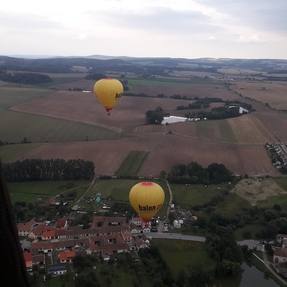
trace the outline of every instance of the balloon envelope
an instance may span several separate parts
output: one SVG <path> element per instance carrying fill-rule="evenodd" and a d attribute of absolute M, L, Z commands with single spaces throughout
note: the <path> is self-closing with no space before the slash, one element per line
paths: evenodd
<path fill-rule="evenodd" d="M 133 186 L 130 191 L 129 196 L 129 200 L 131 205 L 137 213 L 144 221 L 148 221 L 157 214 L 157 213 L 161 208 L 164 202 L 165 194 L 161 186 L 155 183 L 151 182 L 142 182 Z"/>
<path fill-rule="evenodd" d="M 108 112 L 113 109 L 116 105 L 119 97 L 123 92 L 124 89 L 122 84 L 119 80 L 107 78 L 108 79 L 102 79 L 97 81 L 94 85 L 93 91 L 99 102 L 104 106 L 107 111 Z"/>

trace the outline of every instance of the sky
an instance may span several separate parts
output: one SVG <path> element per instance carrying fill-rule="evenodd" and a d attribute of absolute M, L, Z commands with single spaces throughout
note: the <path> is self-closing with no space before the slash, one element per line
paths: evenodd
<path fill-rule="evenodd" d="M 31 0 L 11 0 L 0 3 L 0 55 L 30 55 L 75 56 L 100 55 L 150 57 L 171 57 L 194 58 L 202 57 L 225 58 L 287 58 L 287 0 L 117 0 L 51 0 L 47 1 Z"/>

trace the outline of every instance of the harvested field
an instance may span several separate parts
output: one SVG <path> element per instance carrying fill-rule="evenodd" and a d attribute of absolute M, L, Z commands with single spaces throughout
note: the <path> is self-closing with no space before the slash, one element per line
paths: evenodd
<path fill-rule="evenodd" d="M 262 122 L 257 119 L 254 115 L 250 114 L 251 115 L 246 115 L 236 118 L 228 119 L 228 122 L 231 128 L 235 138 L 238 143 L 260 144 L 264 144 L 267 142 L 273 141 L 275 139 L 274 138 L 269 131 L 268 132 L 262 123 Z"/>
<path fill-rule="evenodd" d="M 183 81 L 171 81 L 149 80 L 129 80 L 130 91 L 136 93 L 144 93 L 149 96 L 156 96 L 159 94 L 163 94 L 167 96 L 172 96 L 176 94 L 178 95 L 190 97 L 200 97 L 198 98 L 206 97 L 221 98 L 227 100 L 235 100 L 240 98 L 230 91 L 229 91 L 220 83 L 212 82 L 208 82 L 201 81 L 201 83 L 195 83 Z"/>
<path fill-rule="evenodd" d="M 282 141 L 283 142 L 287 142 L 287 112 L 282 112 L 271 111 L 267 112 L 260 112 L 256 113 L 256 117 L 260 120 L 265 129 L 273 136 L 273 142 L 278 142 Z"/>
<path fill-rule="evenodd" d="M 145 145 L 141 144 L 130 142 L 126 140 L 113 140 L 109 141 L 101 140 L 103 141 L 89 142 L 77 142 L 65 143 L 43 144 L 33 150 L 23 154 L 20 158 L 40 158 L 47 159 L 52 158 L 75 159 L 79 158 L 93 161 L 95 164 L 95 171 L 97 175 L 112 175 L 116 172 L 123 161 L 130 151 L 134 150 L 145 149 Z"/>
<path fill-rule="evenodd" d="M 263 144 L 255 144 L 234 142 L 233 135 L 229 129 L 225 129 L 226 123 L 222 122 L 223 126 L 218 128 L 222 138 L 213 139 L 213 129 L 208 140 L 208 131 L 198 132 L 196 123 L 172 125 L 172 129 L 176 126 L 183 130 L 177 134 L 173 132 L 169 135 L 168 130 L 158 129 L 150 129 L 144 126 L 138 129 L 132 136 L 115 140 L 103 140 L 95 142 L 85 142 L 44 144 L 24 154 L 23 157 L 42 158 L 81 158 L 94 161 L 97 174 L 114 174 L 119 168 L 123 161 L 131 151 L 148 151 L 149 155 L 143 164 L 138 175 L 154 176 L 158 176 L 161 170 L 168 170 L 174 165 L 180 163 L 188 163 L 192 161 L 197 161 L 206 166 L 213 162 L 223 163 L 236 174 L 263 175 L 278 175 L 278 171 L 274 169 L 268 156 L 264 148 Z"/>
<path fill-rule="evenodd" d="M 158 175 L 159 170 L 167 170 L 172 166 L 179 163 L 188 163 L 195 160 L 205 166 L 213 162 L 223 163 L 236 174 L 265 175 L 278 175 L 278 173 L 273 167 L 263 145 L 245 145 L 221 143 L 204 142 L 200 140 L 172 135 L 166 135 L 164 140 L 160 135 L 157 140 L 158 145 L 151 151 L 140 172 L 140 174 L 147 175 Z M 152 137 L 150 134 L 149 139 Z"/>
<path fill-rule="evenodd" d="M 250 204 L 255 205 L 259 202 L 262 201 L 266 200 L 267 198 L 284 194 L 287 195 L 287 191 L 283 190 L 274 180 L 270 178 L 266 179 L 256 178 L 247 178 L 249 179 L 244 179 L 239 182 L 234 188 L 231 192 L 235 193 L 250 202 Z"/>
<path fill-rule="evenodd" d="M 287 110 L 287 82 L 238 82 L 232 87 L 244 96 L 249 98 L 254 99 L 263 103 L 268 103 L 272 107 L 279 110 Z"/>

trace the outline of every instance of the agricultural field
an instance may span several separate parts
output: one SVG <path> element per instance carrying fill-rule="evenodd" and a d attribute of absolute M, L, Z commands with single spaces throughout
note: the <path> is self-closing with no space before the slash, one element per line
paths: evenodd
<path fill-rule="evenodd" d="M 0 157 L 1 161 L 5 162 L 18 160 L 21 159 L 22 155 L 40 146 L 40 144 L 30 144 L 26 143 L 28 144 L 22 144 L 4 145 L 0 146 Z"/>
<path fill-rule="evenodd" d="M 277 203 L 284 198 L 286 198 L 285 201 L 287 201 L 287 191 L 283 189 L 278 185 L 276 181 L 271 178 L 267 178 L 263 179 L 259 178 L 250 178 L 242 180 L 236 185 L 232 191 L 232 193 L 235 193 L 246 200 L 252 205 L 258 205 L 256 204 L 265 205 L 269 205 L 273 206 L 273 204 Z"/>
<path fill-rule="evenodd" d="M 245 97 L 259 101 L 263 103 L 268 103 L 272 108 L 280 110 L 287 110 L 287 99 L 286 95 L 287 91 L 287 86 L 286 82 L 281 82 L 277 81 L 275 82 L 238 82 L 232 87 L 237 91 Z"/>
<path fill-rule="evenodd" d="M 55 142 L 76 141 L 80 141 L 104 139 L 115 139 L 119 137 L 119 134 L 110 130 L 101 127 L 59 119 L 36 115 L 12 111 L 1 111 L 0 114 L 1 118 L 0 125 L 0 137 L 2 141 L 16 143 L 22 142 L 24 138 L 31 142 Z"/>
<path fill-rule="evenodd" d="M 0 134 L 0 140 L 21 143 L 25 138 L 29 141 L 43 144 L 29 148 L 15 148 L 15 152 L 10 148 L 0 148 L 0 152 L 4 160 L 28 158 L 62 158 L 66 159 L 79 158 L 92 160 L 95 164 L 97 175 L 113 175 L 121 172 L 157 177 L 161 170 L 168 170 L 175 164 L 196 161 L 205 166 L 213 162 L 223 163 L 236 174 L 263 175 L 279 175 L 278 171 L 274 169 L 268 156 L 263 146 L 266 142 L 287 138 L 287 134 L 283 127 L 287 122 L 283 115 L 265 108 L 249 115 L 225 120 L 207 121 L 160 126 L 145 125 L 145 111 L 160 106 L 171 114 L 176 113 L 176 106 L 189 104 L 191 101 L 160 98 L 150 98 L 127 96 L 122 98 L 117 108 L 108 116 L 92 94 L 65 90 L 59 86 L 57 91 L 51 89 L 37 88 L 29 95 L 30 88 L 26 88 L 27 99 L 19 101 L 19 89 L 14 87 L 15 100 L 5 100 L 5 107 L 10 109 L 1 111 Z M 195 96 L 219 97 L 225 99 L 242 99 L 222 84 L 208 81 L 204 84 L 196 82 L 172 79 L 153 79 L 149 80 L 135 79 L 129 79 L 132 89 L 144 90 L 149 95 L 168 92 L 172 95 L 179 94 L 183 91 L 188 95 Z M 83 79 L 84 74 L 60 74 L 54 77 L 64 81 L 60 85 L 76 83 L 78 80 L 86 84 L 92 82 Z M 133 151 L 144 151 L 149 154 L 143 161 L 140 157 L 129 159 L 128 155 Z M 78 77 L 77 81 L 70 82 L 71 77 Z M 128 167 L 130 162 L 135 162 L 135 167 Z M 130 168 L 135 171 L 124 171 Z M 0 90 L 8 88 L 2 86 Z M 73 87 L 67 85 L 65 89 Z M 3 156 L 4 151 L 9 152 Z M 155 89 L 152 93 L 149 89 Z"/>
<path fill-rule="evenodd" d="M 128 81 L 130 89 L 129 92 L 140 93 L 144 93 L 149 96 L 156 96 L 159 94 L 163 94 L 170 97 L 176 94 L 178 95 L 190 97 L 209 97 L 222 98 L 226 100 L 234 100 L 239 98 L 235 94 L 227 90 L 224 86 L 222 82 L 217 82 L 212 80 L 198 79 L 200 78 L 188 81 L 186 81 L 175 79 L 154 79 L 150 80 L 140 79 L 129 79 Z"/>
<path fill-rule="evenodd" d="M 64 193 L 72 192 L 76 192 L 78 197 L 86 190 L 89 183 L 88 181 L 43 181 L 41 182 L 30 182 L 12 183 L 8 183 L 8 189 L 10 193 L 12 201 L 15 202 L 19 201 L 23 201 L 27 203 L 40 201 L 47 200 L 51 197 Z"/>
<path fill-rule="evenodd" d="M 7 109 L 12 106 L 18 104 L 26 102 L 31 100 L 35 98 L 40 98 L 45 97 L 51 94 L 53 92 L 50 90 L 42 88 L 28 87 L 17 86 L 13 86 L 7 85 L 9 86 L 4 86 L 0 87 L 0 111 L 4 109 Z"/>
<path fill-rule="evenodd" d="M 43 99 L 36 99 L 24 104 L 13 106 L 13 111 L 23 112 L 75 121 L 105 127 L 105 128 L 117 131 L 125 131 L 145 124 L 145 115 L 146 111 L 160 106 L 167 112 L 175 110 L 178 105 L 190 103 L 189 101 L 169 99 L 133 97 L 122 97 L 117 107 L 112 112 L 111 116 L 109 117 L 102 106 L 98 103 L 96 99 L 91 93 L 87 93 L 66 91 L 61 91 L 55 93 L 47 98 Z"/>
<path fill-rule="evenodd" d="M 136 176 L 138 173 L 143 163 L 148 155 L 148 153 L 144 151 L 131 151 L 124 160 L 120 166 L 116 173 L 116 175 L 121 176 Z"/>

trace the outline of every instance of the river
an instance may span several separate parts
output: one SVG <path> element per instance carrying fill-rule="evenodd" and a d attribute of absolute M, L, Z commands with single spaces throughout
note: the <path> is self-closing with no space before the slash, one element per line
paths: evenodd
<path fill-rule="evenodd" d="M 240 276 L 238 276 L 234 278 L 222 281 L 221 283 L 217 284 L 217 287 L 258 287 L 280 287 L 273 279 L 269 278 L 265 278 L 264 273 L 257 269 L 256 267 L 247 265 L 246 263 L 243 263 L 241 267 L 242 267 L 243 271 Z"/>

